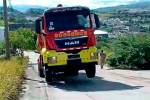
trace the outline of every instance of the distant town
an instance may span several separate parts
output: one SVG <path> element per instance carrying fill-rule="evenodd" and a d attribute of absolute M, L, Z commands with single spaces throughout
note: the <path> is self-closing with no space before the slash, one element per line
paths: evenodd
<path fill-rule="evenodd" d="M 119 34 L 121 35 L 123 33 L 131 34 L 132 32 L 132 34 L 141 33 L 146 33 L 150 32 L 150 11 L 146 10 L 122 10 L 124 11 L 119 11 L 116 13 L 110 13 L 100 14 L 101 26 L 100 30 L 104 30 L 110 33 L 115 35 L 115 34 L 119 35 Z"/>

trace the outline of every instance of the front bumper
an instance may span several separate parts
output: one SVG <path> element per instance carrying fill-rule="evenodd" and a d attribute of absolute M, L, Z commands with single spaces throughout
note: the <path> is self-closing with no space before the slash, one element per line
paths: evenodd
<path fill-rule="evenodd" d="M 45 65 L 47 66 L 49 66 L 47 67 L 56 72 L 62 72 L 70 70 L 83 70 L 87 67 L 92 64 L 97 65 L 97 62 L 91 62 L 89 63 L 83 63 L 79 65 L 81 66 L 76 65 L 78 64 L 73 64 L 69 65 L 71 64 L 67 65 L 63 65 L 51 66 Z"/>
<path fill-rule="evenodd" d="M 97 62 L 98 60 L 98 55 L 96 47 L 91 47 L 91 48 L 83 50 L 82 49 L 79 53 L 75 54 L 70 54 L 63 52 L 56 52 L 55 50 L 51 50 L 47 51 L 43 54 L 43 60 L 44 64 L 47 64 L 49 66 L 59 66 L 72 65 L 70 64 L 77 65 L 75 64 L 79 65 L 88 63 Z"/>

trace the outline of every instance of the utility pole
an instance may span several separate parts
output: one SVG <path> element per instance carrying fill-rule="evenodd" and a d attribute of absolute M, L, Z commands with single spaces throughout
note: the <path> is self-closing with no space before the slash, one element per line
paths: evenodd
<path fill-rule="evenodd" d="M 5 40 L 6 54 L 6 59 L 10 59 L 10 44 L 9 40 L 8 27 L 8 19 L 7 15 L 8 17 L 7 13 L 7 9 L 8 11 L 7 6 L 7 1 L 5 0 L 3 0 L 3 6 L 4 18 L 4 22 L 5 26 L 4 30 L 5 28 L 4 32 Z"/>

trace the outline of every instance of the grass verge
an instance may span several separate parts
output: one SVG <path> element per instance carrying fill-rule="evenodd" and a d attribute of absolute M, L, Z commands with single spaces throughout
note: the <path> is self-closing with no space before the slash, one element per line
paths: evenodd
<path fill-rule="evenodd" d="M 2 59 L 0 59 L 0 100 L 17 100 L 19 95 L 19 92 L 21 88 L 21 84 L 23 80 L 23 75 L 24 75 L 27 62 L 28 61 L 24 58 L 17 57 L 13 57 L 13 58 L 10 59 L 12 60 L 7 60 L 9 61 Z"/>

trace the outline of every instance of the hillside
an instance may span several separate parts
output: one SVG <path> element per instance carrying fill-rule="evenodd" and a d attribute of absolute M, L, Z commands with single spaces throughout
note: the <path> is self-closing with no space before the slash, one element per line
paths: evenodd
<path fill-rule="evenodd" d="M 23 17 L 25 15 L 23 13 L 15 9 L 8 8 L 8 15 L 11 15 L 11 17 L 15 17 L 20 16 L 18 17 Z M 0 7 L 0 16 L 2 16 L 3 9 L 4 8 Z"/>
<path fill-rule="evenodd" d="M 39 16 L 41 16 L 46 8 L 47 7 L 35 6 L 24 5 L 20 5 L 18 6 L 13 6 L 14 9 L 10 9 L 9 7 L 8 12 L 9 18 L 9 22 L 14 23 L 24 23 L 33 22 L 35 19 L 36 18 Z M 124 10 L 129 10 L 133 11 L 131 10 L 141 11 L 146 10 L 150 11 L 150 1 L 148 2 L 143 2 L 127 5 L 122 5 L 114 7 L 110 7 L 102 8 L 94 9 L 93 11 L 97 13 L 102 13 L 106 14 L 103 16 L 112 16 L 111 13 L 112 13 Z M 3 10 L 1 6 L 0 9 L 0 20 L 4 20 L 2 19 L 2 15 L 3 17 L 2 12 Z M 3 24 L 2 21 L 0 21 L 1 26 Z"/>
<path fill-rule="evenodd" d="M 21 10 L 12 9 L 8 8 L 8 18 L 10 23 L 26 23 L 34 21 L 36 17 L 37 17 L 42 15 L 45 9 L 43 8 L 28 8 L 25 12 L 19 11 Z M 0 8 L 0 26 L 3 26 L 3 22 L 2 24 L 1 20 L 3 20 L 3 16 L 2 18 L 3 14 L 3 10 L 1 6 Z"/>
<path fill-rule="evenodd" d="M 146 1 L 148 2 L 133 3 L 135 4 L 126 5 L 122 5 L 113 7 L 109 7 L 94 9 L 93 11 L 101 13 L 114 12 L 122 10 L 130 10 L 128 9 L 132 10 L 130 9 L 135 10 L 150 10 L 150 1 Z M 33 14 L 29 11 L 31 10 L 32 10 L 34 15 L 37 15 L 35 13 L 41 12 L 40 13 L 44 11 L 44 9 L 48 8 L 47 7 L 28 5 L 16 5 L 18 6 L 13 6 L 13 8 L 17 10 L 14 11 L 17 12 L 19 11 L 19 15 L 20 13 L 24 14 L 28 14 L 28 11 L 30 15 L 31 14 Z M 0 7 L 0 16 L 2 12 L 2 7 Z"/>
<path fill-rule="evenodd" d="M 29 16 L 36 17 L 42 15 L 45 9 L 41 8 L 31 8 L 29 9 L 25 12 L 23 13 L 27 16 Z"/>
<path fill-rule="evenodd" d="M 95 9 L 93 10 L 94 12 L 103 13 L 108 13 L 115 12 L 123 10 L 150 10 L 150 1 L 148 2 L 142 2 L 128 5 L 123 5 L 112 7 L 108 7 Z"/>
<path fill-rule="evenodd" d="M 31 5 L 33 6 L 29 5 L 17 5 L 12 7 L 15 9 L 16 9 L 21 12 L 25 12 L 30 9 L 46 9 L 46 7 L 38 6 Z"/>

